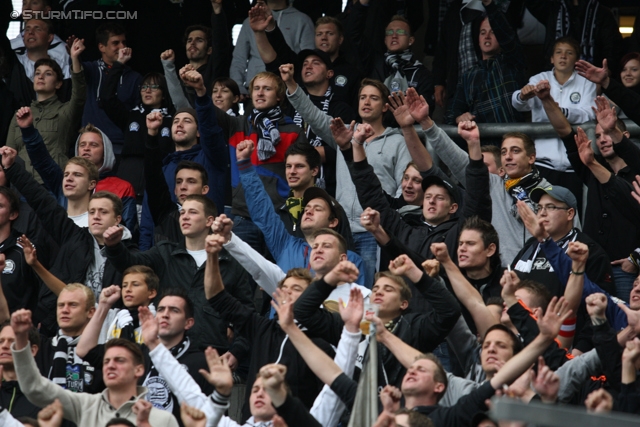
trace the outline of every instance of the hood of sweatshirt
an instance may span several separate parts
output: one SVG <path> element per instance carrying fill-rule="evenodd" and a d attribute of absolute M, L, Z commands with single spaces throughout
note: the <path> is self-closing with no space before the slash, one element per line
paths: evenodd
<path fill-rule="evenodd" d="M 102 137 L 103 144 L 104 150 L 103 159 L 103 163 L 99 170 L 99 176 L 112 170 L 115 165 L 116 158 L 113 149 L 112 143 L 110 139 L 104 132 L 97 128 L 96 128 L 100 133 Z M 74 155 L 78 157 L 78 146 L 81 135 L 79 135 L 76 141 Z"/>

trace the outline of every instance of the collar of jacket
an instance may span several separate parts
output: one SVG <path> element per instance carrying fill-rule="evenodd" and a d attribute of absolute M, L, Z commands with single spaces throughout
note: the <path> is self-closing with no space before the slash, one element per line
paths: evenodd
<path fill-rule="evenodd" d="M 171 252 L 172 256 L 179 254 L 183 254 L 190 255 L 186 248 L 186 243 L 183 238 L 179 243 L 177 243 L 166 241 L 165 245 L 166 244 L 171 244 L 175 246 Z M 230 259 L 230 255 L 223 247 L 222 250 L 219 254 L 219 261 L 227 261 Z M 203 268 L 206 264 L 206 261 L 202 266 Z M 160 242 L 161 245 L 165 242 Z"/>

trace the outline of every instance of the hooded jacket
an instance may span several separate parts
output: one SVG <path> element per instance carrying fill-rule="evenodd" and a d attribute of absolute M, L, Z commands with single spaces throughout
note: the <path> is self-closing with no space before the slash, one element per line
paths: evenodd
<path fill-rule="evenodd" d="M 249 24 L 249 17 L 243 23 L 233 53 L 229 75 L 239 86 L 241 93 L 246 94 L 250 81 L 256 74 L 265 70 L 265 66 L 259 53 L 253 32 Z M 272 11 L 273 17 L 281 30 L 287 43 L 293 51 L 299 52 L 305 49 L 315 49 L 315 32 L 313 23 L 309 17 L 291 6 L 281 11 Z"/>
<path fill-rule="evenodd" d="M 63 166 L 56 163 L 48 152 L 37 129 L 31 127 L 22 130 L 22 136 L 28 155 L 32 162 L 34 168 L 44 180 L 44 184 L 56 198 L 59 205 L 66 209 L 67 205 L 67 200 L 63 193 L 62 188 L 64 176 Z M 113 193 L 121 199 L 123 204 L 122 221 L 129 230 L 137 230 L 137 212 L 135 202 L 135 193 L 131 184 L 119 178 L 109 175 L 116 162 L 111 141 L 105 133 L 98 129 L 102 137 L 104 152 L 103 163 L 99 170 L 99 180 L 94 191 L 108 191 Z M 74 153 L 78 156 L 78 145 L 81 135 L 77 136 Z"/>
<path fill-rule="evenodd" d="M 71 100 L 66 103 L 61 102 L 57 95 L 42 101 L 33 100 L 30 106 L 33 117 L 33 125 L 40 133 L 44 146 L 52 159 L 59 167 L 63 167 L 68 159 L 67 152 L 72 143 L 76 130 L 79 126 L 82 115 L 82 109 L 85 103 L 86 87 L 84 73 L 72 73 L 72 91 Z M 17 150 L 20 157 L 24 160 L 26 170 L 33 175 L 40 184 L 46 182 L 35 169 L 27 152 L 26 145 L 23 141 L 21 129 L 17 124 L 14 114 L 7 137 L 6 145 Z"/>
<path fill-rule="evenodd" d="M 105 111 L 101 108 L 99 104 L 101 93 L 101 88 L 106 82 L 106 78 L 111 68 L 101 59 L 90 62 L 83 62 L 82 66 L 84 67 L 87 87 L 87 92 L 86 101 L 82 118 L 82 126 L 91 123 L 105 132 L 116 147 L 114 150 L 117 155 L 122 151 L 124 141 L 124 135 L 121 129 L 109 119 Z M 117 88 L 118 97 L 127 107 L 127 111 L 133 108 L 140 102 L 140 94 L 139 87 L 142 81 L 142 76 L 130 68 L 125 66 Z"/>
<path fill-rule="evenodd" d="M 37 309 L 40 286 L 38 278 L 31 267 L 26 263 L 23 250 L 21 244 L 16 241 L 22 234 L 12 228 L 9 236 L 2 242 L 0 242 L 0 251 L 6 258 L 4 270 L 2 272 L 2 289 L 11 313 L 21 308 L 28 309 L 33 312 Z"/>

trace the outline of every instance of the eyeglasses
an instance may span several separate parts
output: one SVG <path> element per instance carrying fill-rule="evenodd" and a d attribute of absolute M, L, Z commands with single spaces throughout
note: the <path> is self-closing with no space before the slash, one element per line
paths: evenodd
<path fill-rule="evenodd" d="M 140 88 L 141 91 L 145 91 L 149 89 L 152 91 L 156 91 L 160 89 L 160 86 L 156 84 L 151 85 L 147 84 L 143 85 L 141 85 Z"/>
<path fill-rule="evenodd" d="M 573 208 L 567 207 L 561 207 L 553 205 L 554 204 L 541 205 L 537 204 L 539 205 L 536 205 L 536 213 L 541 213 L 544 209 L 548 212 L 554 212 L 558 210 L 568 210 Z"/>
<path fill-rule="evenodd" d="M 408 35 L 408 32 L 406 30 L 402 29 L 398 29 L 394 30 L 393 29 L 389 29 L 385 31 L 386 36 L 392 36 L 395 34 L 399 36 L 403 36 Z"/>

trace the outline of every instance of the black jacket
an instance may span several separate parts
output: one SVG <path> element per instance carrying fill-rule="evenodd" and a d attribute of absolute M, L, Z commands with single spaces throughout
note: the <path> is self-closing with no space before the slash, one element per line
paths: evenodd
<path fill-rule="evenodd" d="M 236 339 L 230 349 L 226 333 L 228 324 L 223 320 L 218 312 L 214 310 L 206 303 L 204 289 L 204 279 L 205 263 L 198 267 L 193 257 L 187 252 L 184 241 L 179 243 L 164 241 L 144 252 L 131 252 L 121 243 L 112 247 L 107 247 L 106 253 L 109 260 L 120 272 L 133 265 L 145 265 L 151 267 L 160 279 L 160 290 L 177 286 L 184 287 L 194 304 L 194 314 L 195 324 L 190 333 L 194 348 L 204 349 L 210 345 L 223 352 L 229 350 L 235 355 L 236 351 L 241 352 L 235 347 L 249 345 L 245 342 Z M 219 256 L 221 274 L 224 283 L 233 295 L 248 307 L 253 306 L 248 274 L 236 260 L 229 256 L 224 250 Z"/>
<path fill-rule="evenodd" d="M 2 274 L 2 288 L 11 313 L 21 308 L 30 309 L 33 313 L 37 310 L 40 286 L 38 278 L 31 267 L 26 263 L 22 246 L 15 241 L 20 237 L 20 233 L 12 229 L 11 233 L 7 239 L 0 243 L 0 253 L 4 254 L 6 258 L 6 264 Z"/>
<path fill-rule="evenodd" d="M 357 64 L 347 59 L 347 54 L 341 51 L 336 59 L 330 66 L 335 75 L 331 78 L 330 83 L 334 92 L 334 99 L 345 103 L 351 106 L 358 106 L 357 96 L 361 80 L 364 76 L 361 70 Z M 269 42 L 273 48 L 278 53 L 276 59 L 269 63 L 265 64 L 266 71 L 269 71 L 279 75 L 279 69 L 280 65 L 290 63 L 294 65 L 294 79 L 300 84 L 302 84 L 301 70 L 302 70 L 302 62 L 294 51 L 288 45 L 281 31 L 276 25 L 274 30 L 266 33 Z M 343 118 L 346 124 L 348 122 Z"/>
<path fill-rule="evenodd" d="M 5 408 L 14 418 L 25 417 L 30 417 L 36 419 L 40 408 L 32 404 L 21 391 L 18 381 L 2 381 L 0 387 L 0 407 Z"/>
<path fill-rule="evenodd" d="M 144 169 L 145 144 L 147 137 L 146 117 L 151 111 L 142 104 L 131 110 L 117 97 L 118 84 L 125 69 L 123 64 L 116 61 L 112 66 L 105 83 L 101 88 L 100 105 L 112 122 L 121 129 L 124 135 L 124 143 L 116 174 L 120 178 L 132 184 L 135 190 L 137 203 L 141 204 L 145 188 Z M 174 151 L 174 144 L 170 134 L 173 120 L 173 107 L 168 93 L 162 96 L 167 99 L 162 104 L 165 109 L 162 123 L 158 137 L 160 147 L 165 155 Z"/>
<path fill-rule="evenodd" d="M 460 314 L 460 307 L 453 295 L 447 291 L 443 285 L 424 274 L 422 278 L 415 286 L 428 301 L 432 308 L 426 312 L 401 314 L 394 322 L 393 334 L 400 338 L 406 343 L 424 353 L 431 351 L 443 341 L 455 324 Z M 331 313 L 319 307 L 328 297 L 335 288 L 329 285 L 322 279 L 312 283 L 296 302 L 294 309 L 295 318 L 308 329 L 310 334 L 321 337 L 336 346 L 340 338 L 343 325 L 342 319 L 338 313 Z M 387 348 L 378 343 L 378 351 L 380 367 L 386 375 L 379 375 L 379 384 L 385 386 L 385 376 L 390 385 L 400 386 L 406 370 L 391 353 Z"/>
<path fill-rule="evenodd" d="M 384 82 L 390 75 L 395 74 L 395 70 L 386 62 L 385 55 L 374 48 L 370 40 L 366 40 L 363 36 L 369 7 L 364 6 L 357 2 L 351 7 L 349 16 L 345 26 L 345 37 L 351 40 L 358 47 L 358 58 L 362 68 L 369 77 Z M 409 66 L 405 68 L 405 77 L 409 87 L 413 87 L 419 94 L 424 96 L 430 107 L 429 111 L 433 111 L 435 106 L 434 101 L 434 88 L 433 77 L 431 73 L 423 64 Z M 416 60 L 415 54 L 410 61 Z"/>
<path fill-rule="evenodd" d="M 429 259 L 433 258 L 430 248 L 431 244 L 437 242 L 446 242 L 452 259 L 457 259 L 457 246 L 459 230 L 466 218 L 476 215 L 482 219 L 491 222 L 492 210 L 490 195 L 488 169 L 482 160 L 471 160 L 466 168 L 467 188 L 462 209 L 462 215 L 454 217 L 432 229 L 425 224 L 417 226 L 410 225 L 403 220 L 399 213 L 391 207 L 372 168 L 366 160 L 359 162 L 353 162 L 345 156 L 355 186 L 361 206 L 370 207 L 379 212 L 382 227 L 388 232 L 393 234 L 410 249 L 425 258 Z M 430 172 L 437 174 L 435 166 Z M 351 151 L 344 151 L 343 154 L 350 155 Z"/>
<path fill-rule="evenodd" d="M 79 227 L 69 218 L 64 208 L 60 206 L 52 195 L 39 184 L 35 180 L 20 164 L 16 163 L 4 171 L 7 177 L 35 211 L 43 225 L 60 248 L 50 270 L 52 274 L 65 283 L 86 283 L 87 269 L 94 261 L 94 253 L 95 239 L 88 229 Z M 55 303 L 57 299 L 54 293 L 43 287 L 40 304 L 41 319 L 45 335 L 52 336 L 56 334 L 57 330 Z M 120 273 L 108 259 L 105 263 L 100 289 L 93 289 L 94 293 L 98 296 L 102 288 L 115 284 L 119 285 L 123 279 Z M 130 239 L 126 239 L 123 244 L 134 250 L 137 246 Z"/>
<path fill-rule="evenodd" d="M 602 247 L 611 260 L 617 260 L 628 257 L 631 252 L 640 245 L 640 228 L 637 221 L 637 217 L 628 215 L 626 211 L 639 205 L 633 200 L 630 206 L 626 204 L 627 198 L 621 199 L 611 198 L 605 189 L 605 185 L 601 185 L 591 172 L 580 160 L 574 137 L 575 131 L 566 137 L 562 138 L 570 162 L 575 172 L 587 186 L 587 206 L 584 223 L 583 231 Z M 613 145 L 615 152 L 629 165 L 618 172 L 616 179 L 622 187 L 626 187 L 624 181 L 631 183 L 634 179 L 636 174 L 640 174 L 640 166 L 632 166 L 640 161 L 640 154 L 633 154 L 638 151 L 634 144 L 625 138 L 619 143 Z M 618 208 L 615 204 L 625 204 L 626 208 L 622 209 Z M 608 164 L 604 160 L 600 162 L 608 169 Z M 629 196 L 632 189 L 631 185 L 627 185 Z"/>
<path fill-rule="evenodd" d="M 291 389 L 291 393 L 301 399 L 307 408 L 311 408 L 315 398 L 324 385 L 311 371 L 279 325 L 277 319 L 269 319 L 242 305 L 228 292 L 224 290 L 209 300 L 209 305 L 227 321 L 234 324 L 236 330 L 250 342 L 251 355 L 247 381 L 244 415 L 248 417 L 248 401 L 253 383 L 260 368 L 269 363 L 280 363 L 287 366 L 286 382 Z M 328 354 L 333 355 L 333 349 L 325 340 L 317 338 L 307 332 L 312 338 L 315 344 Z"/>
<path fill-rule="evenodd" d="M 542 248 L 541 247 L 533 261 L 531 272 L 525 273 L 515 270 L 515 266 L 523 257 L 527 251 L 535 250 L 535 245 L 540 244 L 534 236 L 526 242 L 524 246 L 516 256 L 511 265 L 521 279 L 529 279 L 544 284 L 553 296 L 562 296 L 564 293 L 564 288 L 566 284 L 561 284 L 557 274 L 550 270 L 551 267 Z M 616 295 L 610 260 L 607 254 L 599 244 L 598 244 L 586 234 L 578 230 L 575 240 L 587 245 L 589 249 L 589 255 L 586 269 L 586 273 L 589 279 L 611 295 Z"/>

